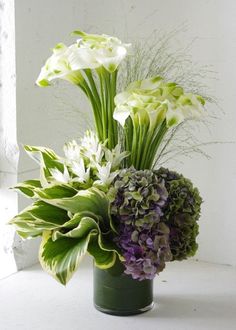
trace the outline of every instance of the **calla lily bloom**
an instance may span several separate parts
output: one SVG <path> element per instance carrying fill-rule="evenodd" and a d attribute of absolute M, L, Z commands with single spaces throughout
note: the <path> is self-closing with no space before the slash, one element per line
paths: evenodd
<path fill-rule="evenodd" d="M 68 47 L 62 43 L 57 44 L 53 49 L 53 53 L 48 59 L 42 69 L 36 81 L 37 85 L 43 87 L 49 86 L 53 80 L 58 79 L 66 80 L 73 84 L 77 85 L 83 92 L 90 101 L 93 111 L 95 122 L 96 132 L 100 141 L 105 142 L 107 139 L 109 148 L 112 149 L 118 144 L 117 121 L 113 122 L 114 102 L 114 97 L 116 93 L 117 75 L 118 67 L 128 54 L 131 44 L 122 43 L 118 38 L 103 34 L 102 35 L 90 34 L 80 31 L 74 31 L 72 34 L 80 38 L 77 41 Z"/>
<path fill-rule="evenodd" d="M 116 95 L 114 101 L 116 106 L 114 111 L 113 118 L 120 123 L 126 132 L 125 137 L 126 150 L 131 152 L 130 162 L 126 165 L 133 165 L 138 169 L 150 168 L 152 166 L 157 150 L 161 143 L 168 129 L 177 126 L 187 119 L 194 119 L 202 117 L 205 113 L 203 106 L 205 102 L 201 96 L 185 92 L 182 87 L 175 83 L 171 82 L 165 82 L 163 78 L 158 76 L 153 78 L 136 81 L 131 83 L 124 92 Z"/>

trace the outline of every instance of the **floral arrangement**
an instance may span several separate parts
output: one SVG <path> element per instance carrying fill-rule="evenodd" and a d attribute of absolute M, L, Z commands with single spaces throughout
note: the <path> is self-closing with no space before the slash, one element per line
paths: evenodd
<path fill-rule="evenodd" d="M 80 142 L 72 141 L 64 145 L 64 156 L 57 156 L 53 150 L 44 147 L 24 146 L 25 151 L 40 165 L 40 179 L 26 181 L 17 185 L 15 189 L 33 200 L 32 204 L 12 219 L 10 223 L 15 225 L 20 236 L 26 240 L 42 235 L 39 257 L 42 267 L 60 282 L 65 285 L 76 271 L 83 256 L 88 253 L 92 256 L 97 267 L 103 269 L 112 268 L 118 259 L 124 265 L 124 273 L 139 281 L 152 279 L 164 269 L 167 261 L 182 260 L 194 255 L 197 249 L 196 239 L 202 199 L 190 180 L 177 173 L 164 168 L 158 168 L 158 159 L 166 134 L 172 132 L 186 120 L 201 118 L 205 114 L 203 97 L 186 91 L 176 83 L 167 81 L 159 76 L 131 82 L 124 91 L 117 92 L 117 78 L 122 62 L 128 56 L 132 56 L 130 44 L 125 44 L 115 37 L 89 34 L 75 30 L 72 34 L 80 38 L 69 47 L 61 43 L 57 45 L 43 67 L 37 80 L 37 84 L 42 87 L 48 86 L 56 79 L 63 79 L 79 87 L 89 100 L 93 111 L 95 131 L 87 131 Z"/>

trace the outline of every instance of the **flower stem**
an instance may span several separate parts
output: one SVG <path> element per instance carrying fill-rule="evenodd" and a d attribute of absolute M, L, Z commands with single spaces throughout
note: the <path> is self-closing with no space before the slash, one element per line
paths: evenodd
<path fill-rule="evenodd" d="M 102 68 L 98 68 L 97 70 L 98 78 L 99 76 L 100 87 L 100 91 L 101 109 L 101 113 L 102 131 L 102 142 L 105 142 L 107 139 L 107 122 L 106 107 L 105 88 L 105 84 L 104 79 L 103 72 Z"/>
<path fill-rule="evenodd" d="M 101 116 L 98 102 L 94 96 L 88 84 L 84 78 L 83 82 L 82 80 L 78 85 L 88 98 L 90 101 L 92 106 L 96 129 L 98 136 L 99 140 L 101 140 L 102 136 L 102 135 Z"/>
<path fill-rule="evenodd" d="M 145 160 L 145 149 L 148 144 L 149 143 L 147 138 L 148 136 L 147 134 L 148 130 L 148 126 L 140 124 L 140 133 L 138 146 L 137 150 L 137 154 L 135 166 L 136 169 L 140 169 L 142 159 L 144 158 Z"/>
<path fill-rule="evenodd" d="M 91 71 L 91 69 L 85 69 L 84 71 L 88 79 L 93 95 L 96 101 L 97 105 L 100 110 L 101 106 L 101 102 L 99 94 L 97 90 L 97 87 L 93 77 L 93 75 Z"/>
<path fill-rule="evenodd" d="M 111 74 L 111 119 L 113 131 L 111 132 L 113 133 L 114 147 L 118 142 L 118 136 L 117 121 L 113 119 L 113 115 L 115 107 L 114 99 L 116 94 L 117 80 L 117 76 L 118 72 L 117 70 L 112 73 Z"/>
<path fill-rule="evenodd" d="M 116 145 L 118 141 L 118 133 L 117 124 L 113 117 L 114 110 L 115 106 L 114 102 L 114 98 L 116 94 L 117 71 L 110 73 L 106 70 L 101 67 L 97 69 L 97 73 L 99 78 L 100 84 L 100 92 L 101 110 L 102 116 L 101 116 L 103 132 L 102 138 L 103 142 L 107 141 L 107 145 L 109 149 L 113 149 Z"/>
<path fill-rule="evenodd" d="M 157 152 L 158 149 L 168 129 L 166 126 L 166 122 L 164 121 L 157 132 L 154 136 L 149 148 L 146 159 L 144 162 L 142 170 L 143 169 L 152 169 L 154 160 L 156 156 Z"/>

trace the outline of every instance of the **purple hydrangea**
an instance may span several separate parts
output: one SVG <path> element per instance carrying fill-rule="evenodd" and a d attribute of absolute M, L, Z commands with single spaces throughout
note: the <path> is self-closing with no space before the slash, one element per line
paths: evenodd
<path fill-rule="evenodd" d="M 118 234 L 114 240 L 121 250 L 124 258 L 125 273 L 131 275 L 133 279 L 142 280 L 148 279 L 151 280 L 157 274 L 163 270 L 165 266 L 165 262 L 171 259 L 171 254 L 168 241 L 169 235 L 169 229 L 165 223 L 160 221 L 168 196 L 163 179 L 161 179 L 150 170 L 138 171 L 132 168 L 121 170 L 113 183 L 112 193 L 113 195 L 113 201 L 111 205 L 111 213 L 118 230 Z"/>

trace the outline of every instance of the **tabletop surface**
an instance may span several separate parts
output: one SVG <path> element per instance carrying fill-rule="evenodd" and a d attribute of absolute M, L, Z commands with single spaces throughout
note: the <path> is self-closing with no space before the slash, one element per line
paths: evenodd
<path fill-rule="evenodd" d="M 236 329 L 236 268 L 229 266 L 224 266 L 201 262 L 193 261 L 175 262 L 169 263 L 161 275 L 156 277 L 154 286 L 155 306 L 151 311 L 140 315 L 125 317 L 110 316 L 97 311 L 93 306 L 93 275 L 91 262 L 88 258 L 65 288 L 41 270 L 40 265 L 36 265 L 0 281 L 0 330 L 112 330 L 153 330 L 180 330 L 204 329 L 225 330 Z"/>

